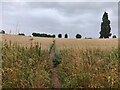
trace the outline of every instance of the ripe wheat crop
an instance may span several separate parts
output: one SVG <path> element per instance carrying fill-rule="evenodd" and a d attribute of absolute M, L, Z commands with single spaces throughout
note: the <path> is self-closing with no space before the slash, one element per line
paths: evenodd
<path fill-rule="evenodd" d="M 59 59 L 60 63 L 56 68 L 56 71 L 61 84 L 61 88 L 117 88 L 120 84 L 118 74 L 118 65 L 120 52 L 120 48 L 118 48 L 118 40 L 116 39 L 108 39 L 104 40 L 100 39 L 93 39 L 89 40 L 81 39 L 80 40 L 74 39 L 55 39 L 56 43 L 55 52 L 55 59 Z M 28 37 L 23 37 L 26 39 L 23 39 L 24 43 L 22 43 L 22 39 L 18 41 L 13 40 L 11 35 L 11 38 L 7 38 L 7 36 L 3 36 L 2 55 L 2 87 L 5 88 L 52 88 L 51 78 L 50 65 L 50 61 L 49 57 L 50 51 L 50 46 L 52 43 L 53 39 L 46 39 L 42 40 L 42 38 L 33 38 L 30 42 Z M 29 40 L 29 44 L 27 47 L 28 42 L 25 42 Z M 19 39 L 20 37 L 15 36 Z"/>

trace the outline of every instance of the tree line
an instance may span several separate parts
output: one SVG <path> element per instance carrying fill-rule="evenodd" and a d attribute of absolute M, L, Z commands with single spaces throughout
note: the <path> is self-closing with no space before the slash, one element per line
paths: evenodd
<path fill-rule="evenodd" d="M 110 20 L 108 18 L 108 13 L 106 12 L 105 11 L 102 18 L 101 27 L 101 31 L 99 32 L 100 36 L 99 38 L 108 38 L 113 34 L 111 33 Z M 41 34 L 42 33 L 37 33 L 33 32 L 32 35 L 35 37 L 42 37 L 55 38 L 56 37 L 53 33 L 53 35 L 43 33 Z M 74 37 L 78 38 L 82 38 L 82 35 L 80 34 L 76 34 L 76 36 Z M 25 36 L 25 34 L 24 33 L 20 33 L 17 35 Z M 58 34 L 58 38 L 62 38 L 62 34 Z M 64 38 L 68 38 L 68 34 L 66 34 L 65 33 Z M 5 34 L 5 32 L 3 29 L 0 33 L 3 34 Z M 113 35 L 113 38 L 117 38 L 116 35 Z M 89 38 L 84 37 L 86 38 L 84 39 L 93 39 L 91 37 Z"/>
<path fill-rule="evenodd" d="M 37 33 L 33 32 L 32 35 L 34 37 L 43 37 L 52 38 L 56 38 L 56 34 L 55 36 L 55 34 L 52 35 L 43 33 L 41 34 L 42 33 Z M 68 35 L 69 34 L 61 35 L 63 34 L 58 34 L 57 38 L 58 37 L 59 38 L 69 38 Z M 82 38 L 82 35 L 80 34 L 76 34 L 75 38 Z M 25 34 L 23 33 L 19 33 L 16 35 L 25 36 Z M 3 29 L 0 33 L 3 34 L 5 34 L 5 31 Z M 85 39 L 93 39 L 90 37 L 85 37 Z M 112 39 L 113 38 L 117 38 L 116 35 L 113 35 Z"/>
<path fill-rule="evenodd" d="M 53 35 L 42 33 L 44 34 L 37 33 L 33 33 L 31 34 L 35 37 L 46 37 L 51 38 L 55 38 L 55 37 L 54 33 Z"/>
<path fill-rule="evenodd" d="M 33 33 L 31 34 L 35 37 L 42 37 L 55 38 L 56 37 L 54 33 L 53 35 L 42 33 L 44 34 L 37 33 Z M 76 38 L 81 38 L 83 37 L 79 34 L 76 34 Z M 62 34 L 58 34 L 58 38 L 62 38 Z M 66 34 L 65 33 L 64 38 L 68 38 L 68 34 Z"/>

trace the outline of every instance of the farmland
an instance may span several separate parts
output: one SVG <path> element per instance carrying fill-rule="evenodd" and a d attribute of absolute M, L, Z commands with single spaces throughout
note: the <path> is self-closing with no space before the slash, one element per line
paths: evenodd
<path fill-rule="evenodd" d="M 118 74 L 118 70 L 119 54 L 120 54 L 118 46 L 118 39 L 65 39 L 59 38 L 61 39 L 55 38 L 56 39 L 50 38 L 43 38 L 23 36 L 9 35 L 2 35 L 2 87 L 5 88 L 54 88 L 51 82 L 51 75 L 52 77 L 51 70 L 50 53 L 50 48 L 53 43 L 53 41 L 55 41 L 54 46 L 55 44 L 55 50 L 54 52 L 56 56 L 53 56 L 59 60 L 60 60 L 60 64 L 56 67 L 55 68 L 56 73 L 62 88 L 118 88 L 119 83 L 120 85 Z"/>

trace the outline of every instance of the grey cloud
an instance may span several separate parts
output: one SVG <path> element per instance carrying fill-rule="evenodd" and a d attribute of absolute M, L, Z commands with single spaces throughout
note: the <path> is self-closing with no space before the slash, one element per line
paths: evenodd
<path fill-rule="evenodd" d="M 112 32 L 115 34 L 118 34 L 117 23 L 118 23 L 117 20 L 117 3 L 102 3 L 82 2 L 59 2 L 34 2 L 18 3 L 12 2 L 14 3 L 5 3 L 5 1 L 2 5 L 3 9 L 3 20 L 4 18 L 3 25 L 3 29 L 5 29 L 8 33 L 11 28 L 14 32 L 16 28 L 17 23 L 18 25 L 19 23 L 20 31 L 26 33 L 26 34 L 30 34 L 33 32 L 37 32 L 56 33 L 54 34 L 63 33 L 67 33 L 71 36 L 69 37 L 75 37 L 76 32 L 77 33 L 81 33 L 83 37 L 87 37 L 86 36 L 98 38 L 99 36 L 100 26 L 102 15 L 105 12 L 103 11 L 108 11 L 109 17 L 111 21 Z"/>

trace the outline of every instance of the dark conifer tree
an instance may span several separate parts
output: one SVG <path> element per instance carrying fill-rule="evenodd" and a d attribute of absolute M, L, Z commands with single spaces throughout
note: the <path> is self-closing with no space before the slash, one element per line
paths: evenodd
<path fill-rule="evenodd" d="M 111 33 L 110 20 L 108 18 L 108 13 L 104 12 L 102 19 L 103 23 L 102 21 L 101 25 L 100 38 L 109 38 L 111 35 L 110 31 Z"/>

